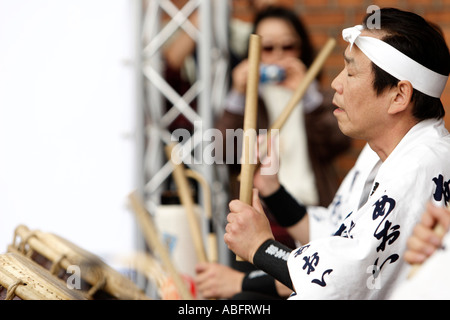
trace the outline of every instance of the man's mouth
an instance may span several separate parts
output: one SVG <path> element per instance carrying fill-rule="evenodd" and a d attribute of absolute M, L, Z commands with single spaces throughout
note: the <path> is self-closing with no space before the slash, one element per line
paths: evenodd
<path fill-rule="evenodd" d="M 332 103 L 337 109 L 338 110 L 344 111 L 344 109 L 340 107 L 338 103 L 337 103 L 335 98 L 334 97 Z"/>

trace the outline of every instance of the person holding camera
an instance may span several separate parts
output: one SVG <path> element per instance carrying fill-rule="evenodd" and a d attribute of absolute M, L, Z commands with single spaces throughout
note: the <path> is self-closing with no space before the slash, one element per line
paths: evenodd
<path fill-rule="evenodd" d="M 327 95 L 321 88 L 317 79 L 309 88 L 305 96 L 283 127 L 279 137 L 279 153 L 281 161 L 279 167 L 279 177 L 286 189 L 299 201 L 307 205 L 329 206 L 340 182 L 332 161 L 350 147 L 351 140 L 342 134 L 333 115 L 332 94 Z M 268 129 L 282 111 L 303 79 L 307 70 L 314 60 L 314 52 L 308 32 L 297 13 L 287 8 L 271 6 L 256 15 L 253 33 L 261 36 L 262 42 L 258 115 L 258 129 Z M 197 267 L 197 287 L 205 298 L 231 298 L 246 299 L 279 298 L 283 295 L 281 286 L 276 286 L 273 278 L 256 270 L 246 262 L 233 262 L 232 268 L 218 264 L 202 264 Z M 227 141 L 226 129 L 238 130 L 243 128 L 248 70 L 248 60 L 243 60 L 232 71 L 232 86 L 227 98 L 223 114 L 217 121 L 216 127 L 222 132 L 224 151 L 224 158 L 226 158 L 227 145 L 234 145 L 234 163 L 228 165 L 230 175 L 230 199 L 238 198 L 239 193 L 240 155 L 234 140 Z M 289 247 L 296 248 L 295 240 L 290 237 L 285 229 L 279 226 L 271 216 L 270 212 L 267 212 L 275 238 Z"/>

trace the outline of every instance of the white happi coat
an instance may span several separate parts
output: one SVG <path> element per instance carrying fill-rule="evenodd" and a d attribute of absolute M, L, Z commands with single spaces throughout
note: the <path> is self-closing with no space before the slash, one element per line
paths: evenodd
<path fill-rule="evenodd" d="M 288 267 L 295 292 L 289 299 L 387 299 L 399 283 L 405 280 L 410 265 L 402 260 L 408 238 L 422 216 L 427 202 L 431 201 L 437 205 L 445 205 L 450 199 L 450 135 L 446 129 L 443 121 L 427 120 L 421 122 L 412 128 L 384 162 L 367 146 L 362 151 L 355 165 L 343 181 L 331 205 L 327 208 L 308 207 L 311 242 L 291 252 L 288 261 Z"/>

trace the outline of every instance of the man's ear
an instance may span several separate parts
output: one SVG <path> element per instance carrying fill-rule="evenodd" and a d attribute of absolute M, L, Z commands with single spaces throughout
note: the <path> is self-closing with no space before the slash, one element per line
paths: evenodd
<path fill-rule="evenodd" d="M 396 88 L 393 89 L 393 99 L 388 111 L 389 114 L 393 115 L 397 113 L 401 112 L 407 109 L 411 102 L 413 91 L 414 90 L 410 82 L 405 80 L 403 80 L 398 83 Z"/>

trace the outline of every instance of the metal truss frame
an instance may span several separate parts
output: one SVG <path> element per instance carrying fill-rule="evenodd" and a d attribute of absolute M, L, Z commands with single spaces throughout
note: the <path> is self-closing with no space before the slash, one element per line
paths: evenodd
<path fill-rule="evenodd" d="M 221 110 L 228 87 L 229 68 L 228 49 L 228 33 L 230 1 L 202 0 L 190 0 L 179 10 L 171 0 L 142 0 L 142 7 L 140 64 L 143 78 L 141 84 L 143 101 L 142 114 L 146 121 L 141 121 L 143 138 L 137 142 L 142 144 L 142 157 L 141 161 L 142 173 L 140 179 L 140 191 L 150 212 L 154 212 L 160 204 L 164 184 L 172 173 L 173 167 L 165 157 L 164 146 L 172 142 L 168 126 L 181 114 L 193 124 L 201 122 L 201 126 L 194 126 L 194 133 L 188 141 L 184 141 L 184 154 L 188 158 L 182 159 L 186 166 L 202 175 L 211 187 L 213 208 L 213 223 L 218 226 L 219 233 L 224 220 L 227 201 L 227 195 L 225 191 L 226 169 L 213 165 L 208 165 L 196 157 L 196 148 L 202 149 L 204 131 L 213 127 L 214 118 Z M 182 28 L 196 43 L 197 62 L 196 67 L 196 80 L 185 94 L 181 95 L 172 88 L 163 76 L 164 66 L 162 51 L 164 44 Z M 196 9 L 199 14 L 199 27 L 194 26 L 188 18 Z M 227 264 L 227 256 L 219 245 L 219 261 Z M 204 237 L 205 239 L 209 222 L 205 216 L 203 220 Z M 172 107 L 166 112 L 165 98 L 169 101 Z M 171 18 L 163 25 L 162 20 L 163 14 Z M 195 111 L 190 104 L 197 98 L 197 107 Z M 204 201 L 199 202 L 200 207 Z"/>

